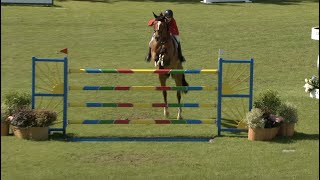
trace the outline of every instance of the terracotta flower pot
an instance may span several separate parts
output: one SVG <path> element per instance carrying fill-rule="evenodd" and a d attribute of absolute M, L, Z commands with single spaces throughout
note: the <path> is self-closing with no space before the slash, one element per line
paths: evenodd
<path fill-rule="evenodd" d="M 22 128 L 14 126 L 13 125 L 12 130 L 13 132 L 16 137 L 22 139 L 29 139 L 29 128 Z"/>
<path fill-rule="evenodd" d="M 283 123 L 280 127 L 280 128 L 277 135 L 280 136 L 290 137 L 293 136 L 294 132 L 295 123 Z"/>
<path fill-rule="evenodd" d="M 48 140 L 49 128 L 47 127 L 30 127 L 29 130 L 29 136 L 31 140 L 41 141 L 42 140 Z"/>
<path fill-rule="evenodd" d="M 279 130 L 279 127 L 274 127 L 276 128 L 249 128 L 248 133 L 248 140 L 257 141 L 267 141 L 273 139 L 277 134 Z"/>
<path fill-rule="evenodd" d="M 8 136 L 9 134 L 9 123 L 5 122 L 1 122 L 1 136 Z"/>

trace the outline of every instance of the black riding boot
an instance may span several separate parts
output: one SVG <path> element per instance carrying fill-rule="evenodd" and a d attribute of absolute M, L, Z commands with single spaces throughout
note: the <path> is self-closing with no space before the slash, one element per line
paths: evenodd
<path fill-rule="evenodd" d="M 145 59 L 147 62 L 150 62 L 151 58 L 151 48 L 149 46 L 148 50 L 149 48 L 148 53 Z"/>
<path fill-rule="evenodd" d="M 186 61 L 183 55 L 182 54 L 181 45 L 179 42 L 178 47 L 178 55 L 181 62 L 185 62 Z"/>

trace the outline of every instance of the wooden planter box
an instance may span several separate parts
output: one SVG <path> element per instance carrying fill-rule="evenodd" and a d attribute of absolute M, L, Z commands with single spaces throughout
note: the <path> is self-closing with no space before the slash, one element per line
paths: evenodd
<path fill-rule="evenodd" d="M 29 139 L 38 141 L 47 140 L 48 140 L 49 132 L 49 128 L 47 127 L 30 127 L 29 130 Z"/>
<path fill-rule="evenodd" d="M 283 123 L 280 127 L 280 128 L 277 135 L 280 136 L 290 137 L 293 136 L 294 132 L 295 123 Z"/>
<path fill-rule="evenodd" d="M 280 127 L 277 127 L 273 128 L 249 128 L 248 133 L 248 140 L 255 141 L 267 141 L 272 139 L 276 136 L 278 132 Z"/>
<path fill-rule="evenodd" d="M 22 128 L 14 126 L 13 125 L 12 130 L 13 132 L 16 137 L 20 139 L 29 139 L 29 128 Z"/>
<path fill-rule="evenodd" d="M 8 136 L 9 134 L 9 123 L 5 122 L 1 122 L 1 136 Z"/>
<path fill-rule="evenodd" d="M 24 139 L 28 139 L 37 141 L 48 140 L 49 134 L 49 128 L 47 127 L 35 127 L 21 128 L 14 126 L 13 126 L 12 130 L 14 134 L 17 138 Z"/>

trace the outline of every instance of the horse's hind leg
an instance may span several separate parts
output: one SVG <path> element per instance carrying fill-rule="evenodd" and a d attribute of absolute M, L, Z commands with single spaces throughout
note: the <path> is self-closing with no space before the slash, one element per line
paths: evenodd
<path fill-rule="evenodd" d="M 176 86 L 182 86 L 182 78 L 183 74 L 176 74 L 174 78 L 175 80 Z M 182 108 L 180 107 L 178 107 L 178 113 L 177 118 L 178 120 L 183 119 L 181 114 L 182 112 Z M 177 91 L 177 97 L 178 103 L 180 106 L 181 100 L 181 91 Z"/>
<path fill-rule="evenodd" d="M 167 91 L 163 90 L 165 91 L 162 91 L 164 100 L 164 102 L 166 105 L 166 107 L 164 107 L 164 115 L 166 119 L 167 117 L 168 119 L 169 115 L 167 104 Z M 166 86 L 166 81 L 169 76 L 168 74 L 159 74 L 159 78 L 161 86 Z"/>

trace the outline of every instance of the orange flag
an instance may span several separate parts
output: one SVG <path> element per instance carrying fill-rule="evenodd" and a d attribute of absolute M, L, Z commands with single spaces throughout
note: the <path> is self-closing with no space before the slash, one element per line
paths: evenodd
<path fill-rule="evenodd" d="M 68 48 L 65 48 L 59 51 L 62 53 L 68 54 Z"/>

